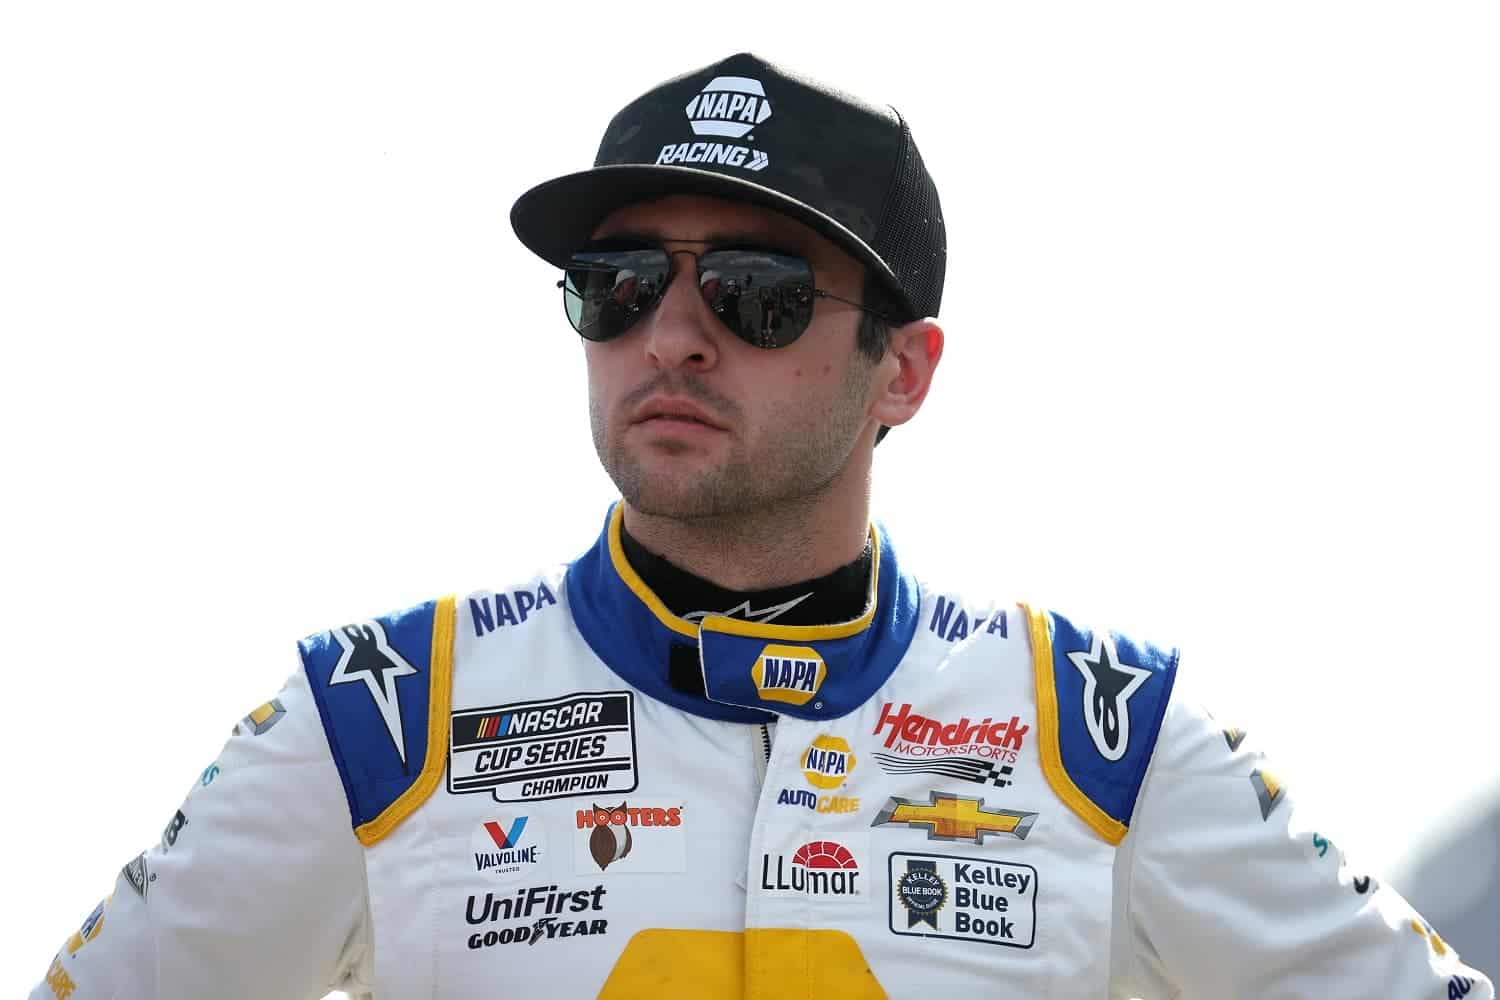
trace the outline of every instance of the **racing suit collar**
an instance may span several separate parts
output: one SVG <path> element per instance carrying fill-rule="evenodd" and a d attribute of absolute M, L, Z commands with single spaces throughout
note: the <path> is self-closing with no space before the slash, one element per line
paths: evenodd
<path fill-rule="evenodd" d="M 813 720 L 838 718 L 865 702 L 889 676 L 913 639 L 917 618 L 917 584 L 899 570 L 891 542 L 879 525 L 870 526 L 874 549 L 866 608 L 857 619 L 831 625 L 797 626 L 751 622 L 720 615 L 707 615 L 698 623 L 674 615 L 631 567 L 621 544 L 623 504 L 615 504 L 595 545 L 570 566 L 565 583 L 572 615 L 587 644 L 613 672 L 655 699 L 704 717 L 745 723 L 766 722 L 781 714 Z M 668 681 L 668 665 L 673 644 L 696 646 L 707 698 L 676 690 Z"/>

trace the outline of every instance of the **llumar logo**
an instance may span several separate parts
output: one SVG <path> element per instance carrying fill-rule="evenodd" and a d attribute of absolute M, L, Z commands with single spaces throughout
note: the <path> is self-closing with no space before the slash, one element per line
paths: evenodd
<path fill-rule="evenodd" d="M 893 796 L 877 815 L 871 826 L 902 825 L 927 830 L 929 840 L 962 841 L 982 844 L 987 836 L 1008 836 L 1024 840 L 1036 822 L 1038 813 L 986 808 L 982 799 L 954 795 L 946 792 L 930 791 L 928 803 Z"/>
<path fill-rule="evenodd" d="M 811 647 L 770 644 L 765 647 L 751 668 L 751 673 L 762 700 L 782 702 L 795 705 L 805 705 L 816 695 L 827 675 L 827 666 L 818 652 Z"/>
<path fill-rule="evenodd" d="M 685 110 L 695 135 L 745 139 L 756 126 L 771 118 L 772 109 L 760 82 L 751 78 L 722 75 L 713 79 L 687 103 Z M 750 147 L 710 141 L 665 144 L 660 151 L 656 163 L 713 163 L 759 171 L 769 164 L 768 154 Z"/>
<path fill-rule="evenodd" d="M 761 888 L 766 892 L 803 894 L 813 896 L 850 898 L 863 895 L 858 881 L 860 873 L 858 863 L 847 847 L 834 841 L 812 841 L 798 847 L 789 862 L 784 855 L 763 854 Z"/>

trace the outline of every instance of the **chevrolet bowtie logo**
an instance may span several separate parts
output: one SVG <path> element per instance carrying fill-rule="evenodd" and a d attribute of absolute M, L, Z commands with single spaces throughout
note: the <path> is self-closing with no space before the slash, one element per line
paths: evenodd
<path fill-rule="evenodd" d="M 983 800 L 932 790 L 926 803 L 893 796 L 877 815 L 871 826 L 904 825 L 928 829 L 928 840 L 966 841 L 981 845 L 987 835 L 1003 835 L 1025 840 L 1038 817 L 1039 813 L 997 809 L 985 809 Z"/>

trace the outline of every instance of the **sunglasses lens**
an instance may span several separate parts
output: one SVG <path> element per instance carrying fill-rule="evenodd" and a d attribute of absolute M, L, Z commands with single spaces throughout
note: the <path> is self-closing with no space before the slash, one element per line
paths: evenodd
<path fill-rule="evenodd" d="M 572 326 L 586 340 L 607 341 L 625 332 L 653 305 L 666 285 L 670 272 L 670 261 L 665 251 L 656 249 L 588 250 L 575 253 L 565 271 L 563 285 L 565 310 Z"/>
<path fill-rule="evenodd" d="M 813 307 L 813 275 L 810 265 L 801 258 L 753 250 L 723 250 L 704 253 L 699 262 L 699 285 L 706 304 L 731 332 L 751 345 L 764 348 L 784 347 L 796 340 L 810 325 Z"/>

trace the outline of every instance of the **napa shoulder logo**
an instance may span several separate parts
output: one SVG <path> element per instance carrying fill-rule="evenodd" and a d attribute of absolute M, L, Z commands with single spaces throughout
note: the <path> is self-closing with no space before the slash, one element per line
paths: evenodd
<path fill-rule="evenodd" d="M 813 647 L 769 644 L 760 653 L 750 671 L 762 701 L 775 701 L 800 706 L 812 700 L 826 679 L 827 665 L 819 653 Z"/>
<path fill-rule="evenodd" d="M 713 79 L 687 103 L 685 110 L 694 135 L 750 140 L 750 132 L 772 116 L 772 108 L 761 83 L 751 77 L 721 76 Z M 714 141 L 696 141 L 665 144 L 658 155 L 657 164 L 683 163 L 720 164 L 755 171 L 763 170 L 769 163 L 769 155 L 750 146 Z"/>

